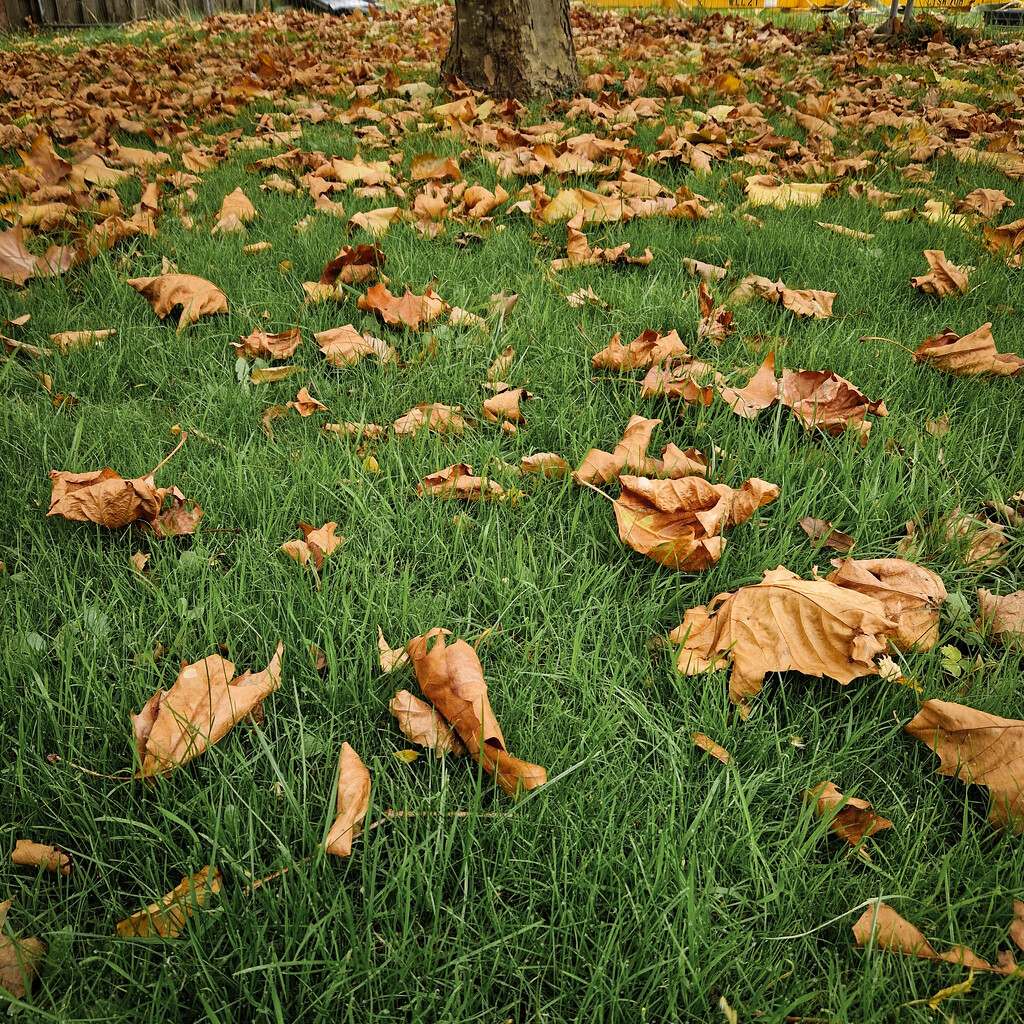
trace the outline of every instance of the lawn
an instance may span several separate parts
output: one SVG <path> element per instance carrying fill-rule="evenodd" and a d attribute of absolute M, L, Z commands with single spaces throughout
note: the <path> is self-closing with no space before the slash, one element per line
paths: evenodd
<path fill-rule="evenodd" d="M 576 41 L 587 88 L 575 101 L 492 108 L 437 79 L 451 8 L 424 6 L 343 20 L 296 12 L 136 25 L 79 36 L 7 37 L 0 52 L 1 327 L 7 354 L 0 367 L 0 898 L 12 898 L 0 960 L 28 936 L 48 945 L 25 996 L 16 964 L 3 978 L 10 1017 L 36 1021 L 631 1021 L 1021 1021 L 1024 972 L 978 970 L 856 943 L 851 926 L 881 898 L 943 953 L 960 944 L 996 966 L 1024 891 L 1021 834 L 989 824 L 989 789 L 937 775 L 937 755 L 903 728 L 930 699 L 1024 720 L 1020 643 L 980 620 L 978 587 L 1002 596 L 1024 589 L 1024 404 L 1019 377 L 952 375 L 911 355 L 929 337 L 990 327 L 999 352 L 1024 354 L 1019 233 L 999 252 L 991 233 L 1022 207 L 1022 42 L 982 36 L 959 51 L 936 36 L 886 51 L 852 29 L 773 28 L 751 18 L 670 18 L 577 10 Z M 931 648 L 885 646 L 903 678 L 869 665 L 848 684 L 766 664 L 763 690 L 732 702 L 728 666 L 687 676 L 669 637 L 687 612 L 783 566 L 807 581 L 843 557 L 797 526 L 808 516 L 853 537 L 853 559 L 907 557 L 939 575 L 947 593 Z M 779 494 L 729 531 L 722 556 L 700 572 L 663 566 L 621 541 L 611 503 L 620 486 L 516 471 L 524 456 L 551 452 L 578 468 L 592 447 L 611 453 L 633 415 L 656 419 L 649 456 L 669 443 L 704 454 L 708 481 L 735 489 L 756 477 Z M 440 626 L 473 645 L 510 753 L 546 769 L 547 782 L 513 799 L 470 757 L 411 755 L 388 704 L 399 688 L 421 693 L 413 667 L 382 671 L 377 629 L 394 649 Z M 280 688 L 208 750 L 151 785 L 139 778 L 132 717 L 187 664 L 215 655 L 259 673 L 282 642 Z M 49 516 L 52 471 L 144 477 L 189 436 L 154 479 L 203 508 L 196 532 L 176 537 Z M 776 369 L 833 371 L 889 413 L 867 415 L 871 430 L 809 428 L 781 402 L 744 419 L 720 391 L 745 385 L 772 352 Z M 308 293 L 343 247 L 375 243 L 393 294 L 433 292 L 484 322 L 387 325 L 365 304 L 373 275 L 313 302 Z M 677 335 L 702 363 L 708 404 L 641 394 L 645 370 L 593 365 L 616 332 L 625 344 L 648 329 Z M 221 872 L 220 892 L 187 896 L 192 916 L 176 938 L 115 936 L 118 924 L 208 866 Z M 341 744 L 356 750 L 373 781 L 363 832 L 341 860 L 321 848 L 334 823 Z M 164 320 L 130 281 L 171 273 L 200 276 L 224 292 L 227 312 Z M 803 794 L 827 780 L 893 824 L 853 848 Z M 782 302 L 734 295 L 748 274 L 835 294 L 830 315 L 799 316 Z M 422 402 L 460 407 L 464 429 L 347 434 L 324 424 L 391 424 Z M 331 366 L 313 335 L 349 324 L 382 340 L 393 356 Z M 241 359 L 232 342 L 299 327 L 287 379 L 257 383 L 270 360 Z M 499 485 L 500 501 L 417 492 L 421 479 L 461 462 Z M 510 346 L 500 379 L 530 392 L 515 432 L 483 415 L 489 367 Z M 698 337 L 700 284 L 683 259 L 725 268 L 708 290 L 734 317 L 724 341 Z M 302 537 L 299 521 L 345 536 L 316 569 L 291 560 L 280 546 Z M 16 839 L 55 845 L 72 859 L 67 876 L 9 862 Z M 942 298 L 910 283 L 928 273 L 927 249 L 966 269 L 967 285 Z M 578 228 L 590 245 L 654 259 L 553 268 Z M 618 214 L 593 196 L 631 166 L 662 198 L 653 216 L 620 180 Z M 387 164 L 326 196 L 345 210 L 316 209 L 310 190 L 351 171 L 354 156 Z M 33 259 L 55 244 L 83 258 L 60 274 L 17 254 L 17 221 Z M 257 216 L 213 233 L 226 196 L 241 187 Z M 455 158 L 461 180 L 416 178 L 420 153 Z M 407 212 L 376 238 L 352 216 L 389 206 Z M 487 217 L 473 217 L 465 184 L 508 194 Z M 967 195 L 997 189 L 1017 205 L 975 210 Z M 116 330 L 95 344 L 61 345 L 58 332 Z M 543 212 L 560 190 L 580 189 L 563 217 Z M 724 764 L 693 743 L 700 732 L 732 755 Z M 289 409 L 302 387 L 327 410 Z M 496 313 L 492 295 L 518 293 L 514 309 Z M 574 307 L 567 297 L 589 287 L 599 300 Z M 789 184 L 834 183 L 793 199 Z M 70 181 L 92 155 L 95 180 Z M 442 219 L 417 216 L 432 194 Z"/>

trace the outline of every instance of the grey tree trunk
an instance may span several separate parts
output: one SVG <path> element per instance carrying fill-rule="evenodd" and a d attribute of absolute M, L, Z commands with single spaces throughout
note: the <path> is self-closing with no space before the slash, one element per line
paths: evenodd
<path fill-rule="evenodd" d="M 529 98 L 537 95 L 570 92 L 580 88 L 580 79 L 569 14 L 569 0 L 456 0 L 454 24 L 449 49 L 441 65 L 443 73 L 456 75 L 469 86 L 497 97 Z"/>

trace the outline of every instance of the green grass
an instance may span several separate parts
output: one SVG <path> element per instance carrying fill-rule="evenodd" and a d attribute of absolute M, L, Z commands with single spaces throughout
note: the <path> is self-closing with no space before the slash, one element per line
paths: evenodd
<path fill-rule="evenodd" d="M 684 678 L 649 642 L 668 633 L 688 610 L 781 564 L 802 575 L 829 565 L 795 524 L 804 515 L 822 516 L 856 537 L 859 557 L 892 556 L 908 519 L 927 523 L 1024 487 L 1024 424 L 1019 380 L 961 380 L 915 365 L 900 347 L 858 338 L 883 335 L 911 348 L 947 325 L 965 334 L 990 318 L 999 350 L 1024 352 L 1020 309 L 1019 275 L 986 254 L 973 235 L 922 220 L 894 224 L 844 195 L 815 209 L 761 210 L 762 230 L 731 215 L 743 198 L 725 163 L 707 180 L 666 167 L 652 173 L 672 188 L 684 183 L 724 205 L 724 214 L 701 224 L 660 218 L 589 229 L 590 244 L 651 246 L 650 267 L 572 270 L 556 278 L 565 293 L 589 284 L 612 308 L 572 310 L 544 273 L 564 247 L 564 226 L 543 229 L 552 244 L 538 249 L 528 218 L 500 217 L 506 228 L 468 251 L 397 224 L 382 241 L 392 288 L 433 286 L 449 303 L 482 312 L 492 291 L 518 291 L 520 302 L 500 332 L 437 330 L 437 357 L 414 363 L 426 337 L 389 333 L 406 365 L 332 370 L 317 352 L 313 332 L 363 319 L 355 304 L 304 306 L 302 288 L 347 241 L 343 222 L 316 216 L 305 235 L 291 225 L 313 210 L 309 197 L 261 193 L 243 165 L 270 151 L 247 152 L 202 176 L 192 233 L 165 213 L 157 238 L 128 241 L 64 277 L 0 292 L 0 314 L 33 318 L 4 332 L 41 345 L 55 330 L 116 327 L 103 347 L 50 356 L 41 367 L 78 405 L 57 409 L 35 379 L 0 363 L 0 724 L 0 850 L 27 836 L 71 852 L 75 871 L 63 881 L 0 861 L 0 896 L 16 896 L 9 923 L 52 947 L 30 1002 L 9 1004 L 16 1019 L 48 1021 L 651 1021 L 721 1020 L 721 995 L 747 1020 L 934 1021 L 925 1004 L 896 1009 L 963 979 L 960 968 L 855 949 L 849 925 L 880 895 L 944 949 L 959 941 L 991 960 L 1005 947 L 1013 897 L 1024 897 L 1022 842 L 988 827 L 986 793 L 934 775 L 938 759 L 900 728 L 916 711 L 914 692 L 870 676 L 846 686 L 796 675 L 770 676 L 746 724 L 729 706 L 725 672 Z M 414 496 L 418 479 L 447 465 L 554 450 L 576 465 L 590 446 L 611 448 L 633 412 L 664 418 L 653 442 L 731 453 L 714 461 L 714 478 L 736 486 L 753 475 L 779 484 L 782 496 L 732 533 L 723 560 L 702 575 L 672 573 L 622 546 L 607 502 L 567 481 L 502 481 L 526 492 L 518 503 L 459 506 Z M 671 329 L 725 371 L 760 363 L 752 335 L 778 336 L 778 366 L 834 370 L 889 407 L 863 449 L 850 437 L 814 439 L 778 407 L 748 423 L 718 402 L 703 411 L 640 400 L 637 375 L 592 381 L 591 355 L 617 330 L 628 340 L 645 328 Z M 550 782 L 514 806 L 470 760 L 394 759 L 405 745 L 386 704 L 413 676 L 380 673 L 376 627 L 394 644 L 440 625 L 469 640 L 493 627 L 479 654 L 511 752 L 547 767 Z M 237 727 L 219 744 L 154 788 L 86 776 L 67 761 L 113 776 L 133 766 L 130 714 L 174 680 L 180 659 L 198 660 L 223 645 L 239 667 L 263 668 L 283 638 L 284 678 L 260 728 Z M 173 424 L 195 433 L 156 479 L 179 487 L 206 510 L 196 538 L 165 542 L 46 517 L 50 469 L 144 475 L 174 447 Z M 509 382 L 529 385 L 528 425 L 512 438 L 482 423 L 462 439 L 429 435 L 368 445 L 381 470 L 370 475 L 353 445 L 320 434 L 324 419 L 388 423 L 421 400 L 451 403 L 477 414 L 487 367 L 506 344 L 517 350 Z M 737 311 L 739 330 L 717 352 L 695 344 L 696 288 L 678 261 L 686 255 L 836 293 L 836 319 L 806 322 L 758 303 Z M 1020 652 L 979 639 L 962 616 L 945 615 L 941 638 L 986 663 L 965 682 L 944 674 L 938 650 L 898 658 L 923 693 L 1023 719 Z M 346 862 L 315 854 L 333 819 L 335 770 L 343 740 L 357 749 L 374 779 L 370 822 L 392 807 L 414 813 L 365 833 Z M 177 940 L 114 940 L 114 925 L 208 863 L 220 866 L 226 885 Z M 160 272 L 162 256 L 222 287 L 231 311 L 176 334 L 125 281 Z M 801 792 L 825 778 L 871 803 L 896 826 L 870 841 L 873 863 L 860 862 L 802 805 Z M 280 331 L 299 323 L 303 374 L 265 387 L 238 384 L 231 341 L 257 327 Z M 930 564 L 975 615 L 975 587 L 1024 588 L 1021 533 L 1012 530 L 1005 564 L 979 576 L 941 546 Z M 1021 1021 L 1022 980 L 976 975 L 972 992 L 942 1004 L 958 1021 Z M 908 288 L 929 247 L 977 268 L 968 297 L 941 303 Z M 316 579 L 277 551 L 303 521 L 337 520 L 346 539 Z M 210 238 L 211 214 L 239 183 L 260 211 L 245 237 Z M 264 408 L 290 400 L 304 384 L 331 415 L 275 421 L 274 446 L 257 425 Z M 933 188 L 1010 187 L 993 170 L 939 162 Z M 352 156 L 352 128 L 305 127 L 301 148 Z M 726 768 L 691 745 L 696 730 L 725 744 L 737 761 Z M 820 231 L 818 219 L 876 233 L 866 244 Z M 905 183 L 884 159 L 873 184 L 899 192 Z M 491 168 L 463 159 L 463 175 L 493 188 Z M 454 144 L 423 135 L 404 148 L 460 152 Z M 134 551 L 151 552 L 149 581 L 128 566 Z M 945 411 L 952 429 L 938 440 L 924 426 Z M 287 873 L 253 893 L 247 882 L 285 868 Z M 241 246 L 261 238 L 275 248 L 247 257 Z M 326 653 L 327 672 L 317 676 L 309 646 Z M 651 150 L 658 127 L 638 129 L 638 143 Z M 125 206 L 138 200 L 138 183 L 119 188 Z M 343 195 L 348 214 L 376 204 Z"/>

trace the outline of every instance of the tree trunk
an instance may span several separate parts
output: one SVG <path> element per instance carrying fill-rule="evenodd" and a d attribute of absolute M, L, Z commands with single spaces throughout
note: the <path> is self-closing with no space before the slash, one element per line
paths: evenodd
<path fill-rule="evenodd" d="M 441 66 L 443 73 L 456 75 L 470 87 L 498 97 L 530 98 L 539 94 L 570 92 L 580 88 L 578 64 L 571 31 L 568 0 L 456 0 L 454 23 L 449 50 Z"/>

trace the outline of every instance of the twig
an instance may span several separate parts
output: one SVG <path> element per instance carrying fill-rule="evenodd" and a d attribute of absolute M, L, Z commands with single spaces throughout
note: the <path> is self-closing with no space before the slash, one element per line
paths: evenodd
<path fill-rule="evenodd" d="M 909 354 L 913 355 L 915 352 L 895 340 L 885 337 L 866 336 L 858 339 L 859 342 L 880 341 L 888 343 L 900 348 L 907 352 Z"/>
<path fill-rule="evenodd" d="M 179 442 L 169 455 L 164 458 L 157 466 L 153 468 L 148 475 L 150 477 L 155 476 L 156 472 L 166 464 L 180 449 L 184 444 L 188 437 L 188 431 L 183 431 Z"/>
<path fill-rule="evenodd" d="M 69 767 L 88 775 L 109 780 L 121 782 L 131 781 L 136 777 L 133 775 L 110 775 L 97 772 L 66 760 L 55 754 L 49 754 L 46 759 L 50 764 L 55 765 L 59 763 L 65 764 Z"/>
<path fill-rule="evenodd" d="M 576 474 L 573 474 L 574 481 L 578 484 L 589 488 L 608 500 L 613 503 L 616 501 L 599 488 L 587 481 L 577 478 Z"/>

